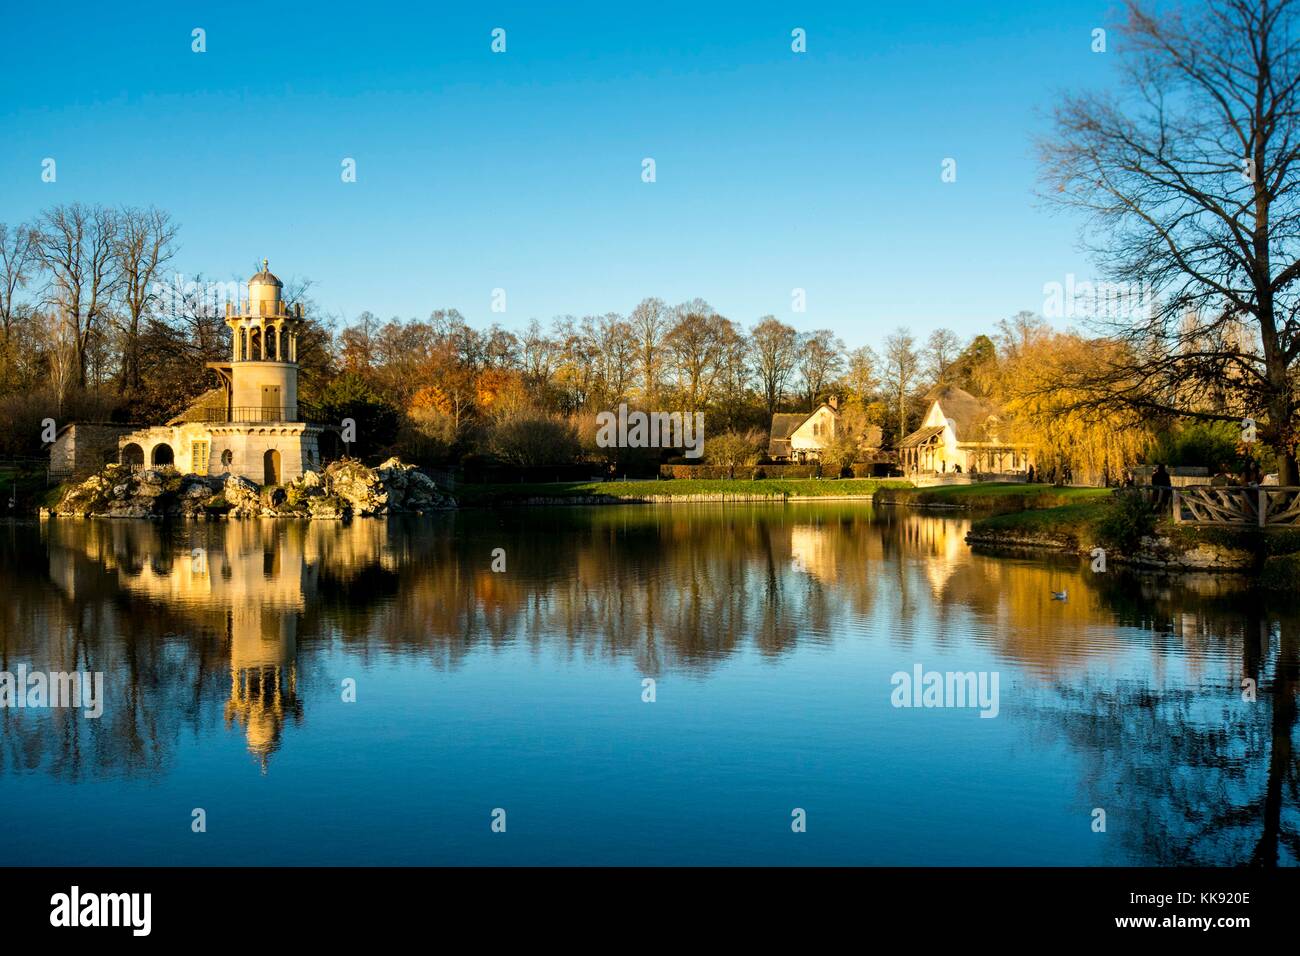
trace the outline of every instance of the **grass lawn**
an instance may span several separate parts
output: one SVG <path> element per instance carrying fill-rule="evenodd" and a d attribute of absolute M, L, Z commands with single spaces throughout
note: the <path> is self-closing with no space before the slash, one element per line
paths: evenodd
<path fill-rule="evenodd" d="M 1042 535 L 1066 542 L 1073 541 L 1080 544 L 1098 540 L 1098 525 L 1111 511 L 1111 500 L 1108 492 L 1105 497 L 1095 495 L 1077 496 L 1075 502 L 1052 507 L 1032 507 L 1022 510 L 991 515 L 974 521 L 970 529 L 976 533 L 998 532 Z M 1105 489 L 1070 489 L 1080 491 L 1105 491 Z"/>
<path fill-rule="evenodd" d="M 880 501 L 904 505 L 943 506 L 998 513 L 1037 509 L 1048 509 L 1075 503 L 1105 499 L 1111 497 L 1112 489 L 1068 486 L 1060 487 L 1049 484 L 991 483 L 886 490 L 879 497 Z"/>
<path fill-rule="evenodd" d="M 871 496 L 880 488 L 908 488 L 911 484 L 902 480 L 849 479 L 677 479 L 660 481 L 616 482 L 575 482 L 496 484 L 460 484 L 451 492 L 461 506 L 475 506 L 516 501 L 533 498 L 573 498 L 593 496 L 632 500 L 703 495 L 763 496 L 772 498 L 801 497 Z"/>

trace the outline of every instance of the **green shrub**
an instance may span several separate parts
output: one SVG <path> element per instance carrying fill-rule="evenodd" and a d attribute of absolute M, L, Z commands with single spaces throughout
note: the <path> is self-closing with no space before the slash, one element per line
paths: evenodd
<path fill-rule="evenodd" d="M 1260 586 L 1268 589 L 1292 591 L 1300 590 L 1300 554 L 1288 554 L 1270 557 L 1266 559 L 1260 572 L 1258 582 Z"/>
<path fill-rule="evenodd" d="M 1300 552 L 1300 529 L 1283 527 L 1270 529 L 1264 535 L 1264 549 L 1268 555 L 1285 555 Z"/>
<path fill-rule="evenodd" d="M 1136 552 L 1142 538 L 1154 532 L 1158 517 L 1153 505 L 1144 495 L 1136 493 L 1122 493 L 1115 496 L 1105 514 L 1097 524 L 1097 531 L 1104 544 L 1126 553 Z"/>

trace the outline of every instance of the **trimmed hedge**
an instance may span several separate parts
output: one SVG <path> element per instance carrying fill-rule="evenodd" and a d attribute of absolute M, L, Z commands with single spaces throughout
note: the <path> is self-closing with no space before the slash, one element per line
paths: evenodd
<path fill-rule="evenodd" d="M 856 462 L 841 475 L 833 475 L 833 468 L 816 463 L 764 463 L 736 467 L 733 474 L 723 466 L 699 464 L 683 464 L 671 462 L 660 466 L 659 478 L 666 479 L 784 479 L 833 478 L 837 477 L 862 479 L 891 477 L 892 466 L 887 462 Z"/>

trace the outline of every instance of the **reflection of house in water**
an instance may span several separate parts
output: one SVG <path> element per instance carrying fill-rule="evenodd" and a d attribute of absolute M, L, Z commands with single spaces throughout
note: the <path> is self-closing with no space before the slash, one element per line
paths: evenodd
<path fill-rule="evenodd" d="M 811 524 L 800 524 L 793 527 L 790 534 L 790 542 L 792 561 L 796 568 L 809 574 L 824 583 L 834 583 L 837 573 L 836 546 L 836 538 L 823 526 Z"/>
<path fill-rule="evenodd" d="M 72 596 L 76 587 L 76 552 L 90 556 L 116 575 L 120 588 L 158 602 L 216 634 L 224 634 L 230 662 L 230 692 L 224 710 L 227 726 L 240 725 L 250 749 L 265 770 L 269 756 L 279 747 L 285 722 L 302 720 L 296 659 L 298 619 L 317 583 L 321 540 L 297 526 L 272 531 L 256 522 L 229 522 L 192 537 L 190 551 L 167 544 L 154 524 L 117 523 L 97 526 L 102 535 L 68 537 L 81 548 L 50 547 L 50 576 Z M 61 522 L 52 524 L 49 533 L 78 532 L 81 528 Z"/>
<path fill-rule="evenodd" d="M 915 551 L 925 556 L 923 567 L 926 577 L 936 595 L 942 594 L 954 574 L 966 561 L 969 551 L 964 539 L 970 523 L 962 519 L 946 518 L 937 519 L 916 515 L 908 515 L 904 520 L 905 531 Z"/>

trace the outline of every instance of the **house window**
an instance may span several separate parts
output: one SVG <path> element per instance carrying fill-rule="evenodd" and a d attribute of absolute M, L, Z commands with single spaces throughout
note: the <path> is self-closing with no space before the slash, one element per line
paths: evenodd
<path fill-rule="evenodd" d="M 209 457 L 209 443 L 206 441 L 194 441 L 192 444 L 192 473 L 202 475 L 207 474 Z"/>
<path fill-rule="evenodd" d="M 224 468 L 229 469 L 233 462 L 233 452 L 229 449 L 227 449 L 222 452 L 221 458 L 221 462 Z"/>

